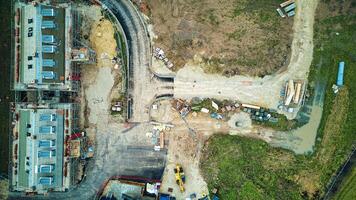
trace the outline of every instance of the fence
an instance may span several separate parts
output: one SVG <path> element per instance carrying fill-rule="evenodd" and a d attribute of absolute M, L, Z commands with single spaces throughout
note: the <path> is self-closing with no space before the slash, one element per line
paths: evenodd
<path fill-rule="evenodd" d="M 333 190 L 338 189 L 334 187 L 338 186 L 336 184 L 337 182 L 341 182 L 340 176 L 344 173 L 344 170 L 348 169 L 348 168 L 350 164 L 353 165 L 353 163 L 351 163 L 353 157 L 356 150 L 356 146 L 354 145 L 353 144 L 352 149 L 347 159 L 343 165 L 339 169 L 336 175 L 331 178 L 329 182 L 331 183 L 326 187 L 327 189 L 327 191 L 322 199 L 326 200 L 331 198 Z"/>

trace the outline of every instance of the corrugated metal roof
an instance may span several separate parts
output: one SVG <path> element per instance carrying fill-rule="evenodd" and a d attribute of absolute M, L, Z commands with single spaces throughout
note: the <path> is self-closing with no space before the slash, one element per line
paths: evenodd
<path fill-rule="evenodd" d="M 46 20 L 42 21 L 42 23 L 41 28 L 44 29 L 51 29 L 56 27 L 55 23 L 53 22 L 55 21 L 49 20 Z"/>
<path fill-rule="evenodd" d="M 41 10 L 41 15 L 48 17 L 52 17 L 55 16 L 55 12 L 53 8 L 45 8 Z"/>
<path fill-rule="evenodd" d="M 39 180 L 39 184 L 44 185 L 52 185 L 53 183 L 53 177 L 40 177 Z"/>
<path fill-rule="evenodd" d="M 43 53 L 54 53 L 56 50 L 56 46 L 50 45 L 43 45 L 42 48 Z"/>
<path fill-rule="evenodd" d="M 294 3 L 293 3 L 288 6 L 284 8 L 285 12 L 288 12 L 296 8 L 296 4 Z"/>
<path fill-rule="evenodd" d="M 344 63 L 343 61 L 339 63 L 338 71 L 337 84 L 338 86 L 342 86 L 343 84 L 344 71 L 345 61 Z"/>
<path fill-rule="evenodd" d="M 42 42 L 45 43 L 54 43 L 55 41 L 54 35 L 42 35 Z"/>

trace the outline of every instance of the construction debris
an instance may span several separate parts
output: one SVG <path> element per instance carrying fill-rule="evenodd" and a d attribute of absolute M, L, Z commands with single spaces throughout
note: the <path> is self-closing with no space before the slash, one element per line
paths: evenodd
<path fill-rule="evenodd" d="M 209 116 L 211 116 L 211 118 L 218 119 L 223 119 L 223 116 L 217 113 L 213 113 Z"/>
<path fill-rule="evenodd" d="M 181 99 L 174 99 L 172 103 L 172 107 L 177 111 L 178 111 L 181 116 L 182 117 L 186 117 L 191 110 L 191 106 L 185 101 Z"/>
<path fill-rule="evenodd" d="M 69 144 L 71 146 L 68 148 L 72 149 L 70 151 L 70 156 L 74 158 L 76 158 L 80 157 L 80 140 L 71 140 Z"/>
<path fill-rule="evenodd" d="M 217 104 L 213 101 L 210 103 L 212 103 L 212 107 L 216 109 L 217 110 L 219 110 L 219 108 Z"/>
<path fill-rule="evenodd" d="M 201 108 L 201 110 L 200 111 L 204 113 L 209 113 L 210 111 L 206 108 Z"/>
<path fill-rule="evenodd" d="M 113 112 L 121 112 L 122 110 L 122 106 L 123 106 L 122 102 L 116 101 L 118 102 L 115 102 L 111 109 L 112 109 Z"/>
<path fill-rule="evenodd" d="M 163 61 L 167 68 L 168 67 L 170 69 L 174 66 L 172 62 L 167 58 L 163 50 L 162 49 L 157 47 L 158 48 L 155 48 L 153 53 L 155 58 L 160 60 Z"/>
<path fill-rule="evenodd" d="M 271 121 L 272 116 L 271 113 L 273 111 L 264 108 L 258 107 L 260 106 L 255 106 L 247 104 L 242 104 L 243 110 L 245 112 L 250 114 L 252 120 L 261 121 Z M 239 126 L 241 124 L 236 124 L 236 126 Z M 275 121 L 273 118 L 272 121 Z M 278 122 L 278 119 L 277 120 Z"/>
<path fill-rule="evenodd" d="M 337 94 L 339 91 L 339 87 L 335 84 L 334 83 L 332 87 L 334 94 Z"/>

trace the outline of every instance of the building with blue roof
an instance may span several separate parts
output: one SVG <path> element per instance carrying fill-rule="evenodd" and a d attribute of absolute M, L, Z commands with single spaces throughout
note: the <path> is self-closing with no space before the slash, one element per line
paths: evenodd
<path fill-rule="evenodd" d="M 45 43 L 54 43 L 56 41 L 54 35 L 42 35 L 42 42 Z"/>
<path fill-rule="evenodd" d="M 344 78 L 344 74 L 345 62 L 341 61 L 343 62 L 339 62 L 338 69 L 338 73 L 337 80 L 336 84 L 337 82 L 337 86 L 343 86 L 344 82 L 343 80 Z"/>
<path fill-rule="evenodd" d="M 19 26 L 18 30 L 19 34 L 16 44 L 15 52 L 16 60 L 14 68 L 14 82 L 13 86 L 15 90 L 34 90 L 39 89 L 50 90 L 77 91 L 79 88 L 79 80 L 71 80 L 70 76 L 74 70 L 70 56 L 65 51 L 72 48 L 72 43 L 70 40 L 72 33 L 71 25 L 72 23 L 72 10 L 70 4 L 66 4 L 66 6 L 57 7 L 53 7 L 49 5 L 25 3 L 18 2 L 15 6 L 19 8 L 21 20 L 19 22 Z"/>
<path fill-rule="evenodd" d="M 43 8 L 41 11 L 41 15 L 45 17 L 54 17 L 55 16 L 55 12 L 54 8 Z"/>
<path fill-rule="evenodd" d="M 52 59 L 43 59 L 42 65 L 44 66 L 42 67 L 55 67 L 56 65 L 55 61 Z"/>
<path fill-rule="evenodd" d="M 64 191 L 72 185 L 70 168 L 71 162 L 71 157 L 66 152 L 67 144 L 65 138 L 70 136 L 73 130 L 80 125 L 73 120 L 79 107 L 75 104 L 56 104 L 50 105 L 46 104 L 42 105 L 22 104 L 17 104 L 15 108 L 15 126 L 14 131 L 19 136 L 13 140 L 14 156 L 13 154 L 14 164 L 12 170 L 12 190 L 19 191 L 44 193 L 49 190 L 54 191 Z"/>
<path fill-rule="evenodd" d="M 51 6 L 49 2 L 37 3 L 26 3 L 22 1 L 16 1 L 14 5 L 15 11 L 15 26 L 14 51 L 13 82 L 12 86 L 17 94 L 31 96 L 26 103 L 17 102 L 15 108 L 12 112 L 14 126 L 11 127 L 12 137 L 11 183 L 10 187 L 12 191 L 44 193 L 51 191 L 65 191 L 69 189 L 75 180 L 72 170 L 79 165 L 79 154 L 75 157 L 70 147 L 76 141 L 80 150 L 80 141 L 71 139 L 72 134 L 78 134 L 79 128 L 79 104 L 67 103 L 67 97 L 79 91 L 80 85 L 80 80 L 72 78 L 79 76 L 79 67 L 73 62 L 86 62 L 90 59 L 77 59 L 77 55 L 82 55 L 87 58 L 85 52 L 90 50 L 83 47 L 74 46 L 73 37 L 74 30 L 72 26 L 72 14 L 71 3 L 64 3 L 57 7 Z M 30 95 L 36 91 L 36 98 Z M 91 59 L 96 54 L 92 52 Z"/>
<path fill-rule="evenodd" d="M 56 28 L 55 22 L 52 20 L 43 20 L 41 26 L 42 29 L 52 29 Z"/>

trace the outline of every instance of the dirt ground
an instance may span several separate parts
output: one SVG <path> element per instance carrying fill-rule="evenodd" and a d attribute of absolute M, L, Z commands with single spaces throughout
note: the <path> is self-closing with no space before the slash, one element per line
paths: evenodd
<path fill-rule="evenodd" d="M 120 71 L 114 69 L 114 63 L 112 63 L 112 58 L 116 56 L 117 52 L 116 51 L 117 44 L 114 35 L 114 28 L 110 21 L 104 19 L 100 11 L 102 9 L 98 6 L 80 6 L 79 11 L 83 19 L 81 30 L 81 32 L 83 43 L 85 43 L 96 52 L 96 63 L 83 65 L 81 73 L 82 95 L 81 93 L 82 103 L 81 107 L 83 110 L 82 115 L 82 126 L 89 129 L 88 133 L 93 137 L 95 136 L 90 134 L 97 128 L 97 124 L 105 124 L 113 117 L 108 114 L 111 104 L 111 99 L 119 97 L 119 92 L 121 88 L 121 78 Z M 80 12 L 80 10 L 87 10 L 87 12 Z M 88 10 L 92 14 L 88 14 Z"/>
<path fill-rule="evenodd" d="M 280 18 L 276 11 L 280 1 L 276 0 L 268 0 L 263 2 L 242 0 L 235 1 L 231 0 L 205 0 L 201 1 L 183 0 L 175 0 L 171 1 L 161 0 L 143 0 L 134 2 L 141 2 L 140 7 L 143 12 L 149 17 L 151 23 L 153 23 L 153 29 L 158 38 L 154 40 L 155 46 L 163 48 L 170 59 L 174 62 L 176 71 L 182 67 L 196 55 L 204 58 L 200 61 L 205 64 L 203 68 L 205 72 L 222 74 L 226 76 L 241 75 L 263 76 L 274 72 L 286 66 L 290 52 L 290 47 L 292 39 L 292 30 L 293 18 Z"/>
<path fill-rule="evenodd" d="M 99 21 L 95 22 L 92 26 L 90 37 L 90 41 L 92 46 L 96 51 L 96 57 L 98 62 L 98 66 L 108 65 L 111 61 L 117 54 L 116 50 L 117 46 L 114 36 L 114 30 L 113 26 L 109 20 L 105 19 L 100 19 Z"/>
<path fill-rule="evenodd" d="M 198 197 L 202 197 L 205 194 L 209 194 L 206 182 L 205 182 L 200 170 L 201 168 L 200 164 L 201 152 L 205 142 L 214 134 L 223 134 L 240 135 L 263 140 L 267 142 L 271 141 L 269 133 L 269 130 L 263 130 L 258 127 L 252 126 L 250 116 L 246 113 L 238 111 L 227 113 L 223 120 L 212 119 L 209 114 L 199 112 L 187 114 L 186 122 L 182 120 L 176 111 L 170 110 L 170 122 L 165 114 L 158 114 L 167 111 L 168 100 L 165 102 L 161 102 L 158 110 L 154 111 L 155 120 L 157 121 L 164 120 L 164 123 L 168 123 L 175 126 L 166 132 L 165 131 L 168 151 L 167 156 L 167 163 L 162 182 L 161 192 L 168 193 L 168 188 L 173 188 L 172 194 L 178 199 L 183 199 L 188 198 L 191 194 L 196 193 Z M 174 172 L 173 170 L 176 164 L 181 164 L 186 174 L 185 192 L 180 192 L 178 186 L 175 182 Z M 236 122 L 239 122 L 239 126 L 236 128 Z"/>
<path fill-rule="evenodd" d="M 224 120 L 218 120 L 211 118 L 209 114 L 198 112 L 188 114 L 185 121 L 182 119 L 176 111 L 172 109 L 170 100 L 163 100 L 155 103 L 159 108 L 155 110 L 151 110 L 151 115 L 153 120 L 164 123 L 173 125 L 174 127 L 165 132 L 166 147 L 168 148 L 167 157 L 167 163 L 162 182 L 161 192 L 168 193 L 168 188 L 173 188 L 173 192 L 171 194 L 178 199 L 183 199 L 187 198 L 194 193 L 200 198 L 205 194 L 209 194 L 206 182 L 205 182 L 200 170 L 200 165 L 199 161 L 201 156 L 201 151 L 206 140 L 214 134 L 237 134 L 249 137 L 260 139 L 267 141 L 269 139 L 259 134 L 259 129 L 252 126 L 250 117 L 246 113 L 237 111 L 227 114 Z M 181 164 L 186 174 L 185 192 L 181 193 L 177 184 L 176 184 L 173 170 L 176 164 Z M 236 127 L 236 122 L 240 122 L 240 126 Z"/>
<path fill-rule="evenodd" d="M 162 182 L 161 192 L 168 193 L 168 188 L 173 188 L 172 194 L 178 199 L 184 199 L 195 193 L 199 199 L 205 194 L 209 194 L 206 182 L 204 180 L 201 174 L 199 164 L 201 149 L 205 141 L 214 133 L 218 131 L 226 132 L 228 128 L 227 124 L 210 118 L 210 115 L 199 113 L 195 116 L 190 114 L 187 118 L 188 125 L 184 122 L 176 112 L 172 111 L 171 113 L 172 119 L 171 123 L 175 126 L 167 133 L 168 146 L 167 163 Z M 180 192 L 179 188 L 175 181 L 174 171 L 173 170 L 176 164 L 181 164 L 184 170 L 186 177 L 185 192 Z M 194 133 L 189 131 L 188 127 L 194 130 Z"/>
<path fill-rule="evenodd" d="M 313 20 L 316 1 L 302 0 L 298 4 L 303 13 L 298 11 L 295 19 L 291 61 L 287 70 L 276 75 L 259 78 L 252 78 L 244 76 L 236 76 L 229 78 L 218 75 L 208 75 L 202 71 L 207 70 L 205 62 L 209 54 L 223 55 L 218 51 L 213 49 L 223 49 L 224 43 L 214 44 L 215 39 L 221 42 L 221 38 L 213 38 L 203 39 L 200 48 L 182 47 L 187 54 L 188 66 L 178 71 L 174 84 L 174 96 L 189 99 L 197 96 L 202 97 L 211 97 L 223 99 L 233 99 L 248 103 L 254 103 L 268 107 L 275 107 L 278 100 L 279 91 L 284 81 L 290 78 L 306 78 L 312 58 L 313 44 L 312 40 L 313 32 Z M 195 116 L 191 114 L 187 117 L 187 123 L 180 118 L 177 113 L 171 111 L 168 102 L 160 102 L 159 106 L 162 110 L 153 111 L 152 115 L 156 120 L 173 124 L 174 128 L 167 132 L 166 138 L 168 143 L 167 167 L 166 167 L 161 190 L 166 193 L 169 187 L 173 188 L 174 195 L 179 199 L 184 199 L 194 192 L 199 197 L 208 193 L 208 189 L 200 172 L 199 163 L 201 149 L 206 139 L 214 133 L 223 133 L 238 134 L 270 141 L 272 136 L 269 130 L 259 130 L 251 125 L 250 119 L 243 113 L 239 113 L 233 116 L 231 121 L 226 121 L 211 119 L 208 114 L 199 113 Z M 110 25 L 99 16 L 98 21 L 94 21 L 93 25 L 88 34 L 92 33 L 88 38 L 91 45 L 97 53 L 98 61 L 96 65 L 88 65 L 83 72 L 83 91 L 82 108 L 86 108 L 83 114 L 86 118 L 86 126 L 88 132 L 95 133 L 99 132 L 104 134 L 108 126 L 117 126 L 122 129 L 121 124 L 112 121 L 109 112 L 113 91 L 120 87 L 115 83 L 119 76 L 115 71 L 109 57 L 114 56 L 112 50 L 117 47 L 111 46 L 107 49 L 106 42 L 115 43 L 112 33 L 107 36 L 106 32 L 110 33 Z M 159 2 L 163 4 L 156 7 L 166 12 L 170 9 L 162 9 L 168 4 L 181 3 L 183 6 L 173 7 L 175 17 L 167 17 L 167 21 L 177 19 L 172 26 L 164 25 L 175 32 L 174 27 L 182 24 L 181 30 L 176 31 L 184 36 L 185 32 L 189 33 L 190 29 L 185 27 L 186 22 L 191 29 L 196 29 L 197 38 L 202 37 L 199 33 L 204 30 L 207 35 L 216 34 L 202 28 L 207 27 L 216 30 L 209 26 L 201 26 L 196 22 L 189 24 L 195 19 L 189 18 L 187 4 L 185 0 L 166 1 L 153 0 L 149 2 Z M 174 179 L 173 167 L 178 163 L 182 164 L 187 177 L 186 186 L 186 192 L 181 193 Z M 163 83 L 152 80 L 143 92 L 149 92 L 152 88 L 156 92 L 167 93 L 167 83 Z M 256 68 L 245 73 L 253 75 L 260 75 L 266 71 Z M 236 121 L 241 122 L 246 132 L 239 131 L 239 127 L 234 126 Z M 136 137 L 142 139 L 146 129 L 139 129 Z M 206 1 L 220 10 L 224 9 L 214 1 Z M 100 135 L 96 135 L 97 141 L 103 142 Z M 152 101 L 147 98 L 138 103 L 142 103 Z M 183 43 L 169 38 L 167 39 L 177 42 L 175 45 Z M 160 31 L 157 31 L 159 37 L 156 43 L 160 41 Z M 200 56 L 195 56 L 193 52 L 198 52 Z M 278 69 L 271 68 L 269 73 Z M 236 17 L 247 17 L 242 14 Z M 231 50 L 227 44 L 227 52 Z M 201 21 L 202 24 L 211 22 Z M 195 15 L 198 11 L 192 11 Z M 215 46 L 208 48 L 210 44 Z M 222 17 L 219 12 L 218 18 Z M 245 27 L 249 29 L 255 27 Z M 223 34 L 218 31 L 218 35 Z M 177 55 L 182 52 L 177 51 Z"/>
<path fill-rule="evenodd" d="M 314 15 L 316 7 L 318 1 L 302 0 L 296 2 L 298 8 L 294 18 L 295 22 L 293 27 L 294 35 L 291 51 L 291 58 L 287 70 L 271 75 L 266 76 L 262 78 L 256 77 L 241 76 L 225 77 L 220 75 L 204 74 L 204 65 L 193 62 L 188 63 L 185 67 L 178 71 L 174 84 L 174 97 L 179 98 L 190 99 L 196 97 L 237 100 L 244 103 L 255 104 L 264 107 L 275 109 L 278 107 L 280 99 L 280 92 L 286 81 L 291 79 L 300 80 L 307 80 L 313 54 L 313 35 Z M 296 117 L 296 111 L 292 113 L 283 112 L 291 120 Z M 202 58 L 194 58 L 199 60 Z"/>

